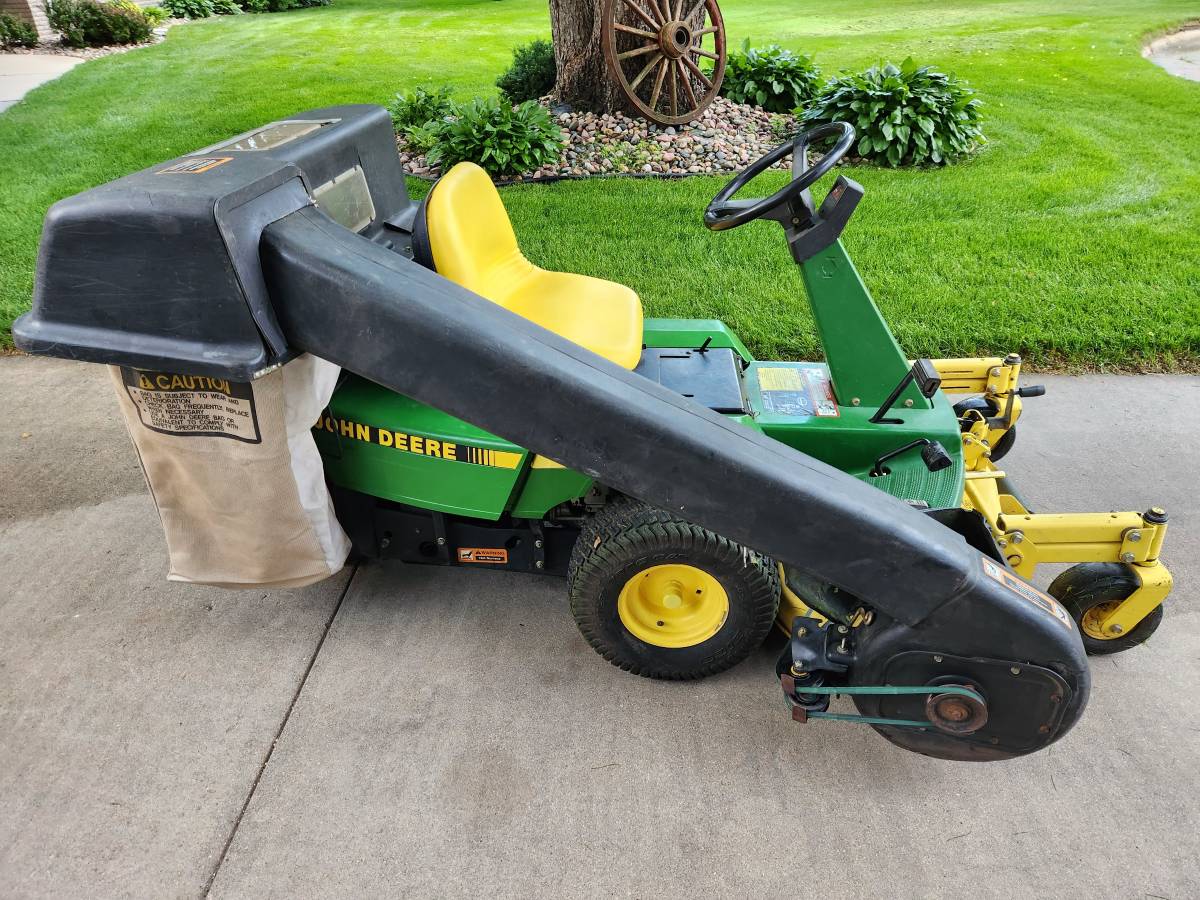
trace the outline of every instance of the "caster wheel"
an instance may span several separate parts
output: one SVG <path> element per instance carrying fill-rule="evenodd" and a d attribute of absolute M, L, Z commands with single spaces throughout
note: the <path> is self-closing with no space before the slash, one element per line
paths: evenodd
<path fill-rule="evenodd" d="M 990 458 L 993 462 L 999 461 L 1011 450 L 1015 442 L 1017 430 L 1017 426 L 1013 425 L 1002 436 L 991 449 Z"/>
<path fill-rule="evenodd" d="M 999 410 L 995 403 L 985 397 L 972 397 L 955 404 L 953 408 L 956 416 L 961 420 L 965 413 L 970 410 L 978 411 L 989 418 L 999 415 Z M 1012 425 L 991 449 L 990 458 L 993 462 L 999 461 L 1011 450 L 1015 442 L 1016 434 L 1016 426 Z M 964 431 L 968 429 L 964 425 L 960 425 Z"/>
<path fill-rule="evenodd" d="M 774 622 L 780 598 L 779 579 L 774 561 L 704 529 L 637 502 L 621 499 L 606 507 L 582 528 L 569 570 L 571 611 L 581 632 L 594 649 L 613 664 L 632 673 L 652 678 L 677 680 L 696 679 L 725 670 L 743 660 L 763 642 Z"/>
<path fill-rule="evenodd" d="M 1117 635 L 1107 634 L 1099 629 L 1100 620 L 1140 587 L 1138 579 L 1122 563 L 1086 563 L 1073 566 L 1058 576 L 1051 584 L 1048 592 L 1063 604 L 1079 627 L 1086 652 L 1090 655 L 1103 655 L 1123 651 L 1146 641 L 1160 626 L 1164 609 L 1160 604 L 1127 633 Z"/>

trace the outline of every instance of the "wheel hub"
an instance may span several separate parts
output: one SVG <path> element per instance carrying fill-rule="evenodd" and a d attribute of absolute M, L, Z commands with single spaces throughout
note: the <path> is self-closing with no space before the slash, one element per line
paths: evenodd
<path fill-rule="evenodd" d="M 671 59 L 679 59 L 691 48 L 693 40 L 693 33 L 691 27 L 680 19 L 664 23 L 660 30 L 659 35 L 660 46 L 664 55 Z"/>
<path fill-rule="evenodd" d="M 1098 640 L 1113 640 L 1121 635 L 1121 630 L 1105 631 L 1101 624 L 1120 604 L 1116 601 L 1097 604 L 1086 610 L 1080 620 L 1080 625 L 1085 634 L 1091 638 Z"/>
<path fill-rule="evenodd" d="M 729 607 L 728 594 L 717 579 L 702 569 L 686 564 L 663 564 L 640 570 L 626 582 L 618 598 L 617 609 L 622 624 L 636 638 L 652 645 L 671 648 L 689 647 L 703 643 L 719 631 L 728 617 Z"/>

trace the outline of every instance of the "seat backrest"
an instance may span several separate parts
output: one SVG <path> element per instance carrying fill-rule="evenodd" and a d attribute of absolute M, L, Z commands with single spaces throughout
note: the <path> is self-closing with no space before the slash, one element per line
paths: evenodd
<path fill-rule="evenodd" d="M 426 201 L 425 222 L 430 250 L 438 273 L 456 283 L 497 302 L 503 302 L 503 297 L 495 294 L 532 267 L 520 251 L 512 226 L 497 190 L 485 171 L 474 163 L 462 162 L 450 169 L 435 185 Z"/>

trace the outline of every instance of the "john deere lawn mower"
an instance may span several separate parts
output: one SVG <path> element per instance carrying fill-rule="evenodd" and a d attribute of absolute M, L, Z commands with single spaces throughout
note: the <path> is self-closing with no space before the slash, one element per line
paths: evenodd
<path fill-rule="evenodd" d="M 1034 514 L 995 463 L 1012 445 L 1023 399 L 1042 391 L 1019 385 L 1019 358 L 908 361 L 892 337 L 839 240 L 864 190 L 840 175 L 818 207 L 809 191 L 853 145 L 850 125 L 823 126 L 795 137 L 739 174 L 708 206 L 703 224 L 719 232 L 760 220 L 776 222 L 801 273 L 827 363 L 758 361 L 719 320 L 643 319 L 639 297 L 620 284 L 537 268 L 522 255 L 498 194 L 481 169 L 465 163 L 446 172 L 420 204 L 410 202 L 385 111 L 348 105 L 306 112 L 62 201 L 46 217 L 33 310 L 13 327 L 18 345 L 31 352 L 106 363 L 163 521 L 174 579 L 236 586 L 309 583 L 338 571 L 352 548 L 365 558 L 566 576 L 572 613 L 588 642 L 607 660 L 633 673 L 672 680 L 703 677 L 743 661 L 777 623 L 789 636 L 775 672 L 794 720 L 836 719 L 867 724 L 901 747 L 949 759 L 1000 759 L 1032 752 L 1060 738 L 1081 716 L 1090 688 L 1085 650 L 1107 653 L 1142 641 L 1157 627 L 1171 579 L 1158 559 L 1167 524 L 1163 512 L 1068 515 Z M 756 177 L 791 156 L 791 181 L 764 199 L 734 199 Z M 1045 562 L 1078 562 L 1043 593 L 1027 580 Z M 831 712 L 832 695 L 850 696 L 858 712 Z M 810 166 L 809 146 L 830 147 Z"/>

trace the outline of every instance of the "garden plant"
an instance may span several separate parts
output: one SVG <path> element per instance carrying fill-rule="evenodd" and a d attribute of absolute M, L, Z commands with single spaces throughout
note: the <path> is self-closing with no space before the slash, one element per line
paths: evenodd
<path fill-rule="evenodd" d="M 772 112 L 785 113 L 805 105 L 821 88 L 821 75 L 819 67 L 806 55 L 793 53 L 777 45 L 758 48 L 751 47 L 747 38 L 740 53 L 729 53 L 721 94 L 736 102 L 753 104 Z"/>
<path fill-rule="evenodd" d="M 550 93 L 555 86 L 555 58 L 553 46 L 548 40 L 538 40 L 514 49 L 512 62 L 508 69 L 497 79 L 496 84 L 502 95 L 512 103 L 518 103 L 528 100 L 535 100 Z"/>
<path fill-rule="evenodd" d="M 100 2 L 96 0 L 51 0 L 46 5 L 47 18 L 52 28 L 61 34 L 62 44 L 71 47 L 90 47 L 141 43 L 150 39 L 152 28 L 150 20 L 135 5 Z"/>
<path fill-rule="evenodd" d="M 928 66 L 919 66 L 909 57 L 899 66 L 888 63 L 873 66 L 861 73 L 846 73 L 830 81 L 802 114 L 802 124 L 813 125 L 842 120 L 855 126 L 858 136 L 857 153 L 859 157 L 893 166 L 905 164 L 947 163 L 962 157 L 983 142 L 980 110 L 981 102 L 963 81 Z"/>
<path fill-rule="evenodd" d="M 6 13 L 0 13 L 0 51 L 15 48 L 32 48 L 38 44 L 38 37 L 36 29 L 30 24 Z"/>

